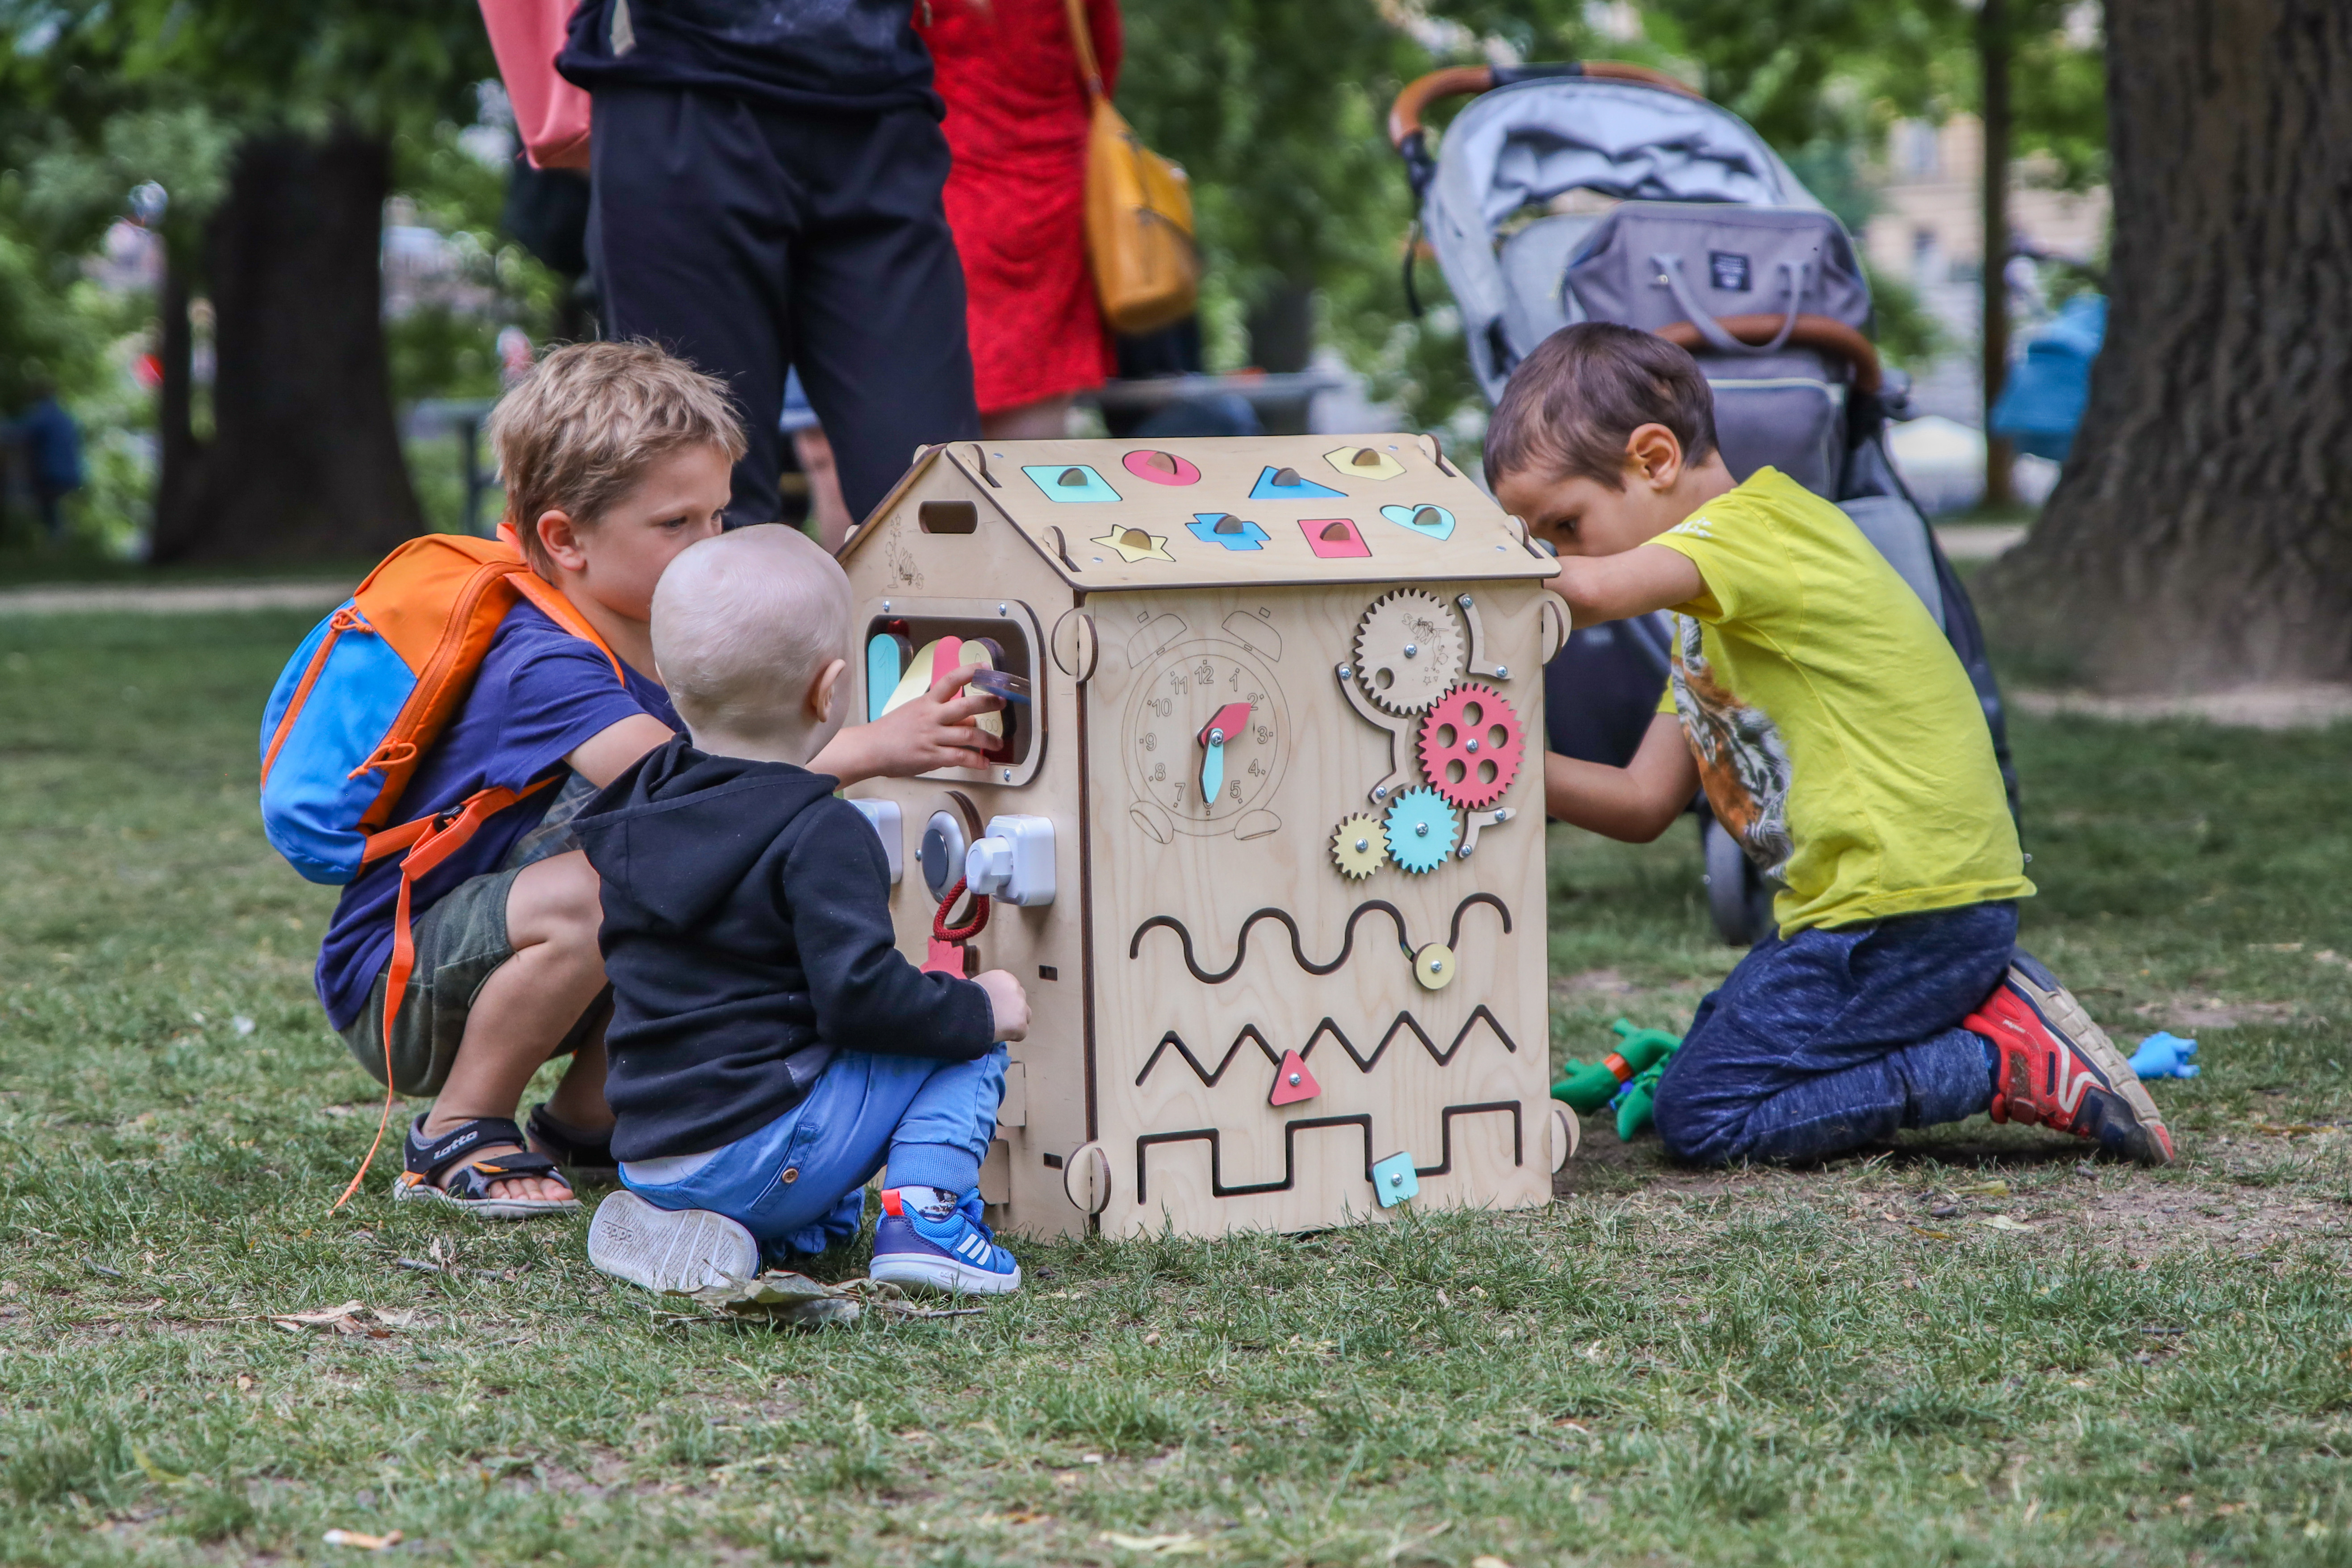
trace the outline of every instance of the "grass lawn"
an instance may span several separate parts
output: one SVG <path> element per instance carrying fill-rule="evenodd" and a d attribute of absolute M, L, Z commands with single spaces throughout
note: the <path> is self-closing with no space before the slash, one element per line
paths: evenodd
<path fill-rule="evenodd" d="M 2028 939 L 2122 1036 L 2164 1026 L 2203 1039 L 2204 1078 L 2158 1086 L 2186 1159 L 2160 1174 L 2084 1163 L 2080 1145 L 1978 1121 L 1817 1172 L 1682 1173 L 1593 1121 L 1549 1210 L 1499 1217 L 1443 1213 L 1313 1238 L 1025 1247 L 1031 1289 L 971 1318 L 805 1333 L 677 1321 L 586 1266 L 585 1223 L 489 1227 L 390 1205 L 383 1173 L 340 1216 L 325 1211 L 369 1136 L 374 1102 L 310 1000 L 309 965 L 332 893 L 300 882 L 264 846 L 252 806 L 255 716 L 304 616 L 0 619 L 0 1563 L 286 1562 L 349 1556 L 324 1531 L 404 1531 L 409 1556 L 457 1562 L 1134 1563 L 1188 1554 L 1232 1563 L 2352 1563 L 2352 1246 L 2346 1029 L 2352 1007 L 2352 838 L 2339 821 L 2352 731 L 2284 735 L 2030 721 L 2018 732 L 2041 898 L 2028 907 Z M 1555 1051 L 1596 1052 L 1612 1016 L 1677 1026 L 1734 956 L 1707 937 L 1690 839 L 1631 850 L 1553 831 Z M 379 1338 L 272 1327 L 267 1317 L 360 1300 L 400 1322 Z"/>

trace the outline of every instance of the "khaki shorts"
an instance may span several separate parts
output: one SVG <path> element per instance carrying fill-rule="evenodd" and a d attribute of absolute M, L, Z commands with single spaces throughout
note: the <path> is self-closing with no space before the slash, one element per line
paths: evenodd
<path fill-rule="evenodd" d="M 595 791 L 575 774 L 561 789 L 541 823 L 520 839 L 499 870 L 465 879 L 411 922 L 415 962 L 390 1040 L 391 1086 L 403 1096 L 431 1096 L 440 1091 L 462 1039 L 474 999 L 493 972 L 515 954 L 509 938 L 507 906 L 514 880 L 528 865 L 579 847 L 567 825 Z M 377 976 L 360 1016 L 340 1034 L 355 1060 L 380 1083 L 386 1079 L 387 1051 L 382 1026 L 389 968 Z M 609 991 L 588 1007 L 553 1055 L 570 1055 L 591 1037 L 608 1012 Z"/>

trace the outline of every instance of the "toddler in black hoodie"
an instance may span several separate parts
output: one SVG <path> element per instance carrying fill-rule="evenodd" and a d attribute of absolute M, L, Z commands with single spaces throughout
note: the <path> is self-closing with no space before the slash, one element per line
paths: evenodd
<path fill-rule="evenodd" d="M 734 531 L 690 546 L 665 571 L 652 601 L 652 641 L 662 680 L 689 731 L 617 777 L 572 825 L 603 883 L 602 949 L 614 995 L 606 1092 L 617 1119 L 612 1139 L 625 1189 L 605 1198 L 591 1228 L 590 1258 L 598 1268 L 652 1289 L 688 1289 L 758 1273 L 763 1260 L 817 1251 L 856 1233 L 866 1182 L 887 1166 L 871 1275 L 910 1287 L 996 1294 L 1018 1289 L 1020 1267 L 982 1223 L 977 1175 L 1001 1102 L 1007 1042 L 1023 1038 L 1029 1013 L 1020 982 L 1002 970 L 966 979 L 921 972 L 895 949 L 884 849 L 865 817 L 834 793 L 837 781 L 803 767 L 838 727 L 850 637 L 850 588 L 837 563 L 799 531 L 771 524 Z"/>

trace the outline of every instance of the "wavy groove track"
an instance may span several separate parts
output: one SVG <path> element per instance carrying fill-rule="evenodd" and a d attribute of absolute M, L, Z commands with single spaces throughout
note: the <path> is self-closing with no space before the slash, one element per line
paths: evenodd
<path fill-rule="evenodd" d="M 1130 940 L 1130 960 L 1139 957 L 1143 938 L 1151 929 L 1163 927 L 1175 932 L 1181 942 L 1182 960 L 1194 980 L 1206 984 L 1223 984 L 1237 973 L 1245 958 L 1250 930 L 1261 920 L 1275 920 L 1286 929 L 1295 960 L 1304 971 L 1318 977 L 1332 973 L 1343 966 L 1352 952 L 1355 926 L 1367 912 L 1383 912 L 1393 921 L 1400 947 L 1408 956 L 1419 951 L 1411 941 L 1402 913 L 1387 901 L 1375 900 L 1360 904 L 1350 913 L 1343 929 L 1343 943 L 1337 957 L 1324 964 L 1307 958 L 1297 923 L 1286 910 L 1272 907 L 1260 908 L 1244 919 L 1235 940 L 1235 956 L 1229 966 L 1213 973 L 1202 969 L 1195 957 L 1192 934 L 1181 920 L 1170 915 L 1152 916 L 1139 926 Z M 1473 905 L 1485 904 L 1493 907 L 1500 916 L 1504 932 L 1508 935 L 1514 927 L 1508 908 L 1494 894 L 1481 892 L 1468 895 L 1458 903 L 1452 916 L 1447 946 L 1458 948 L 1463 917 Z"/>

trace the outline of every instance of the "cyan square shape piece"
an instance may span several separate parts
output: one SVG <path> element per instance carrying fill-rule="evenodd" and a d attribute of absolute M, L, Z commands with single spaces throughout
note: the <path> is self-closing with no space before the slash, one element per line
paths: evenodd
<path fill-rule="evenodd" d="M 1024 465 L 1022 470 L 1051 501 L 1071 503 L 1118 503 L 1123 498 L 1089 465 Z"/>
<path fill-rule="evenodd" d="M 1417 1196 L 1419 1189 L 1418 1176 L 1413 1157 L 1410 1152 L 1401 1152 L 1375 1163 L 1371 1168 L 1377 1200 L 1381 1207 L 1391 1207 Z"/>

